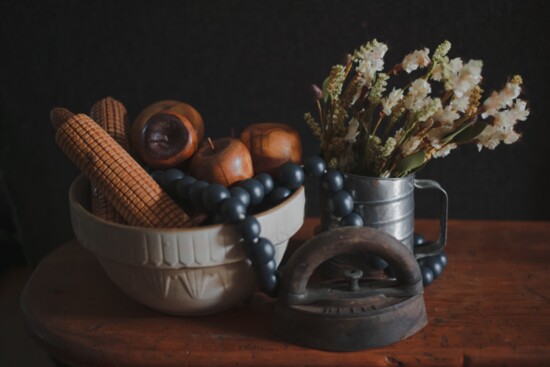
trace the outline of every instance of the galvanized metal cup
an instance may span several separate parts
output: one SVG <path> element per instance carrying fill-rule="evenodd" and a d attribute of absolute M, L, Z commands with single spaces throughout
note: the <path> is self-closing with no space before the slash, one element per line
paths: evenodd
<path fill-rule="evenodd" d="M 375 228 L 385 232 L 393 236 L 401 242 L 418 258 L 436 254 L 442 251 L 445 246 L 447 234 L 448 200 L 446 192 L 435 180 L 415 179 L 414 175 L 398 178 L 374 178 L 344 173 L 344 189 L 350 193 L 354 200 L 354 210 L 362 216 L 364 221 L 364 226 Z M 439 193 L 439 238 L 434 242 L 430 242 L 420 246 L 414 246 L 414 188 L 421 189 L 436 189 Z M 321 223 L 324 230 L 328 230 L 339 226 L 339 218 L 335 218 L 329 211 L 326 202 L 327 198 L 325 193 L 321 189 Z"/>

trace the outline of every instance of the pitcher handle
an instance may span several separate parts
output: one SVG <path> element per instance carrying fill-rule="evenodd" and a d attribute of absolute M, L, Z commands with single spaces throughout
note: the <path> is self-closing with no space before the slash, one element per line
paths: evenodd
<path fill-rule="evenodd" d="M 437 189 L 440 193 L 440 228 L 438 241 L 434 242 L 429 241 L 422 245 L 414 247 L 414 251 L 416 258 L 420 258 L 437 254 L 443 250 L 446 244 L 447 236 L 448 205 L 448 196 L 446 192 L 439 183 L 433 180 L 423 179 L 414 179 L 414 185 L 416 189 Z"/>

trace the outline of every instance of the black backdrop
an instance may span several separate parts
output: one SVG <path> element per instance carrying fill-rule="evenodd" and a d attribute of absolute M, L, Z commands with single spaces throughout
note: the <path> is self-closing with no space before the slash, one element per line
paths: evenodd
<path fill-rule="evenodd" d="M 23 238 L 33 262 L 71 235 L 66 191 L 77 171 L 55 146 L 48 116 L 51 107 L 61 105 L 78 112 L 87 112 L 95 100 L 110 95 L 124 102 L 133 117 L 148 103 L 161 99 L 181 99 L 194 105 L 204 116 L 207 134 L 213 137 L 229 135 L 232 129 L 238 132 L 247 124 L 263 121 L 281 121 L 295 126 L 303 136 L 305 156 L 317 151 L 316 143 L 302 121 L 303 114 L 313 108 L 307 86 L 313 82 L 321 82 L 332 65 L 340 61 L 342 56 L 373 37 L 390 44 L 389 62 L 422 45 L 432 49 L 445 38 L 454 43 L 451 55 L 484 60 L 483 85 L 486 90 L 501 88 L 508 77 L 519 72 L 524 77 L 526 96 L 533 112 L 521 129 L 525 135 L 520 143 L 478 153 L 476 147 L 465 147 L 444 159 L 433 161 L 420 173 L 421 177 L 436 179 L 447 189 L 451 200 L 450 214 L 451 218 L 506 219 L 550 219 L 549 168 L 547 149 L 550 130 L 546 112 L 549 96 L 547 21 L 550 6 L 547 1 L 475 0 L 449 1 L 184 1 L 128 2 L 106 1 L 4 1 L 0 3 L 1 34 L 0 73 L 1 163 L 15 208 Z M 434 200 L 422 194 L 417 201 L 417 216 L 435 216 Z"/>

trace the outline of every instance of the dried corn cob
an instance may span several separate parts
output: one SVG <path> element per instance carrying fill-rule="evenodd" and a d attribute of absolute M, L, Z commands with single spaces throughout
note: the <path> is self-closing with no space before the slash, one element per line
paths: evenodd
<path fill-rule="evenodd" d="M 107 97 L 96 102 L 92 107 L 90 113 L 90 117 L 97 123 L 122 147 L 127 151 L 129 151 L 128 135 L 129 131 L 129 122 L 126 108 L 121 102 L 111 97 Z"/>
<path fill-rule="evenodd" d="M 111 137 L 87 115 L 81 114 L 66 118 L 70 113 L 63 109 L 53 109 L 52 114 L 52 123 L 57 129 L 55 140 L 61 149 L 104 194 L 117 211 L 131 225 L 149 227 L 163 227 L 167 228 L 184 227 L 188 225 L 189 217 L 161 188 L 133 158 Z"/>
<path fill-rule="evenodd" d="M 64 108 L 58 107 L 51 109 L 50 115 L 50 119 L 52 124 L 56 130 L 64 123 L 75 116 L 72 112 Z"/>
<path fill-rule="evenodd" d="M 90 117 L 100 126 L 123 148 L 128 152 L 129 148 L 127 133 L 129 131 L 128 122 L 128 118 L 126 109 L 122 103 L 110 97 L 107 97 L 96 102 L 92 107 L 90 113 Z M 124 223 L 123 218 L 116 211 L 103 194 L 95 185 L 91 184 L 91 211 L 96 215 L 106 220 L 118 223 Z"/>

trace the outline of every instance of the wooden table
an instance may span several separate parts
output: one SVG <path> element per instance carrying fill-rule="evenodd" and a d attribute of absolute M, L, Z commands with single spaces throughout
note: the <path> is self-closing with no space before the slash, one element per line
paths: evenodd
<path fill-rule="evenodd" d="M 269 332 L 273 300 L 258 294 L 249 303 L 216 315 L 184 318 L 165 315 L 149 309 L 128 298 L 111 283 L 93 256 L 75 242 L 65 244 L 43 260 L 26 286 L 21 299 L 22 311 L 29 331 L 38 343 L 55 357 L 69 364 L 88 366 L 192 366 L 279 366 L 288 365 L 331 366 L 344 365 L 349 366 L 550 366 L 550 289 L 548 285 L 550 254 L 550 222 L 450 221 L 448 247 L 449 264 L 442 277 L 425 289 L 425 301 L 430 323 L 422 331 L 406 340 L 386 348 L 350 353 L 332 353 L 303 348 L 288 343 Z M 317 220 L 309 219 L 293 241 L 293 246 L 312 236 Z M 415 225 L 420 232 L 432 234 L 437 224 L 433 221 L 419 220 Z"/>

